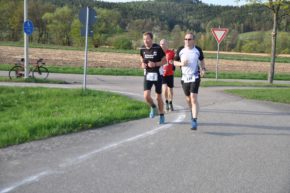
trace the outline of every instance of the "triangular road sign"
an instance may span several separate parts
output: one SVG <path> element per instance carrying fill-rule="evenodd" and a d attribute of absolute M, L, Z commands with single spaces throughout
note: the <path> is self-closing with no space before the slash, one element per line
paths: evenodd
<path fill-rule="evenodd" d="M 222 43 L 220 42 L 224 39 L 228 32 L 229 31 L 228 28 L 211 28 L 211 31 L 215 38 L 218 43 Z"/>

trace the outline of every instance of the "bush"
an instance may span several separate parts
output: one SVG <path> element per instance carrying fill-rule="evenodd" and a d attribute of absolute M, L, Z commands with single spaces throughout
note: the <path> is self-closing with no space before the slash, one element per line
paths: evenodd
<path fill-rule="evenodd" d="M 115 39 L 114 39 L 112 43 L 113 47 L 117 49 L 132 49 L 132 41 L 129 39 L 125 37 L 119 37 Z"/>
<path fill-rule="evenodd" d="M 281 54 L 290 54 L 290 49 L 288 48 L 287 48 L 283 50 L 282 49 Z"/>
<path fill-rule="evenodd" d="M 259 45 L 259 42 L 255 40 L 250 40 L 252 41 L 247 40 L 249 41 L 245 41 L 245 42 L 241 49 L 242 52 L 249 52 L 249 53 L 253 52 L 257 52 L 257 45 Z"/>

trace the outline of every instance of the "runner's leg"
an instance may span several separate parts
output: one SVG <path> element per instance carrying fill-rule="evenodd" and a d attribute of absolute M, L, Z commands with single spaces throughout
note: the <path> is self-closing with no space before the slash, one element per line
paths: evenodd
<path fill-rule="evenodd" d="M 191 93 L 190 98 L 191 103 L 192 117 L 193 119 L 197 119 L 199 107 L 198 100 L 198 94 L 196 93 Z"/>
<path fill-rule="evenodd" d="M 149 116 L 150 118 L 154 118 L 156 114 L 156 105 L 155 105 L 153 100 L 151 96 L 151 89 L 153 85 L 153 83 L 149 81 L 146 80 L 144 76 L 144 98 L 147 103 L 150 107 L 150 111 Z"/>
<path fill-rule="evenodd" d="M 161 94 L 157 94 L 156 92 L 156 96 L 159 112 L 159 114 L 164 114 L 164 104 L 162 99 L 162 95 Z"/>
<path fill-rule="evenodd" d="M 151 96 L 151 90 L 145 90 L 144 93 L 144 98 L 148 105 L 149 104 L 151 106 L 154 104 L 153 100 Z"/>
<path fill-rule="evenodd" d="M 155 82 L 155 88 L 156 96 L 158 107 L 160 117 L 159 122 L 160 124 L 164 124 L 165 123 L 164 112 L 164 105 L 162 95 L 162 76 L 159 76 L 158 80 L 159 81 Z"/>
<path fill-rule="evenodd" d="M 169 108 L 172 112 L 174 110 L 173 105 L 173 93 L 174 81 L 174 77 L 172 76 L 170 76 L 167 83 L 168 100 L 169 102 Z"/>
<path fill-rule="evenodd" d="M 196 79 L 196 81 L 192 83 L 191 84 L 190 93 L 191 91 L 190 96 L 192 108 L 192 125 L 191 129 L 193 130 L 197 130 L 197 126 L 198 126 L 197 122 L 197 118 L 199 109 L 198 98 L 198 92 L 200 83 L 200 79 Z"/>
<path fill-rule="evenodd" d="M 168 96 L 168 89 L 166 88 L 168 88 L 166 83 L 164 84 L 162 84 L 162 89 L 163 95 L 165 99 L 166 111 L 170 110 L 169 109 L 169 105 L 168 100 L 169 97 Z"/>

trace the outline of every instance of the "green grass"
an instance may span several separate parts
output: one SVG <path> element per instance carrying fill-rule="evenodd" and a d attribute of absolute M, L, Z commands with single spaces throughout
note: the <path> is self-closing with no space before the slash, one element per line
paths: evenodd
<path fill-rule="evenodd" d="M 270 101 L 274 102 L 290 104 L 290 89 L 288 88 L 278 88 L 272 89 L 266 88 L 268 89 L 237 89 L 225 90 L 226 93 L 228 93 L 236 95 L 249 99 L 257 100 Z"/>
<path fill-rule="evenodd" d="M 94 75 L 107 75 L 126 76 L 143 76 L 144 72 L 143 69 L 139 68 L 112 68 L 88 67 L 87 70 L 87 74 Z M 83 67 L 63 66 L 51 66 L 47 65 L 46 67 L 47 67 L 50 73 L 55 73 L 74 74 L 83 74 Z M 9 71 L 9 69 L 13 67 L 13 65 L 5 64 L 0 64 L 0 70 L 7 71 Z M 8 72 L 7 73 L 7 78 L 8 76 Z"/>
<path fill-rule="evenodd" d="M 126 121 L 146 117 L 148 112 L 148 108 L 146 104 L 142 102 L 136 101 L 127 97 L 107 92 L 88 90 L 84 92 L 78 89 L 62 89 L 40 88 L 0 87 L 0 147 L 6 147 L 7 146 L 45 138 L 53 136 L 75 132 L 95 128 Z"/>
<path fill-rule="evenodd" d="M 226 89 L 224 92 L 231 94 L 233 94 L 249 99 L 268 101 L 283 103 L 290 104 L 290 84 L 273 84 L 258 82 L 229 82 L 221 81 L 217 80 L 219 81 L 203 81 L 201 82 L 201 86 L 206 87 L 218 87 L 222 86 L 229 87 L 254 87 L 252 88 L 246 89 L 248 88 L 240 89 Z M 260 88 L 253 88 L 255 87 L 262 87 Z"/>
<path fill-rule="evenodd" d="M 144 73 L 143 69 L 139 68 L 103 68 L 89 67 L 87 70 L 87 74 L 94 75 L 105 75 L 124 76 L 143 76 L 144 74 Z M 83 74 L 83 67 L 65 67 L 53 66 L 48 68 L 50 72 L 59 73 L 66 73 L 79 74 Z"/>
<path fill-rule="evenodd" d="M 282 88 L 290 88 L 290 84 L 279 84 L 273 83 L 275 84 L 271 84 L 264 82 L 249 82 L 227 81 L 223 81 L 217 80 L 219 81 L 206 80 L 202 80 L 201 82 L 201 86 L 204 87 L 265 87 Z"/>
<path fill-rule="evenodd" d="M 271 58 L 270 56 L 256 56 L 244 54 L 239 55 L 235 54 L 221 54 L 220 52 L 219 57 L 219 59 L 230 60 L 246 61 L 263 62 L 269 62 L 270 64 Z M 282 57 L 278 56 L 275 61 L 278 63 L 289 63 L 290 66 L 290 57 Z M 205 53 L 205 58 L 215 59 L 217 58 L 217 54 L 207 53 Z"/>
<path fill-rule="evenodd" d="M 105 75 L 126 76 L 143 76 L 143 69 L 139 68 L 103 68 L 89 67 L 87 73 L 91 75 Z M 239 72 L 220 72 L 218 75 L 218 79 L 239 79 L 260 80 L 267 80 L 267 73 L 259 73 Z M 83 74 L 83 67 L 73 67 L 65 66 L 67 67 L 57 66 L 46 66 L 52 74 L 53 73 L 62 73 L 79 74 Z M 289 80 L 290 82 L 290 74 L 286 73 L 276 73 L 274 77 L 274 80 Z M 0 70 L 8 71 L 13 65 L 5 64 L 0 64 Z M 215 79 L 216 75 L 214 71 L 208 71 L 206 75 L 207 78 L 210 78 Z M 181 71 L 177 68 L 175 72 L 175 77 L 180 77 L 181 75 Z M 7 75 L 8 77 L 8 72 Z"/>
<path fill-rule="evenodd" d="M 254 80 L 267 80 L 268 76 L 268 74 L 266 73 L 246 72 L 219 72 L 218 75 L 218 79 L 235 79 Z M 276 73 L 274 77 L 274 80 L 290 80 L 290 74 L 288 73 Z M 208 71 L 206 75 L 206 78 L 210 78 L 215 79 L 216 77 L 216 73 L 212 71 Z"/>

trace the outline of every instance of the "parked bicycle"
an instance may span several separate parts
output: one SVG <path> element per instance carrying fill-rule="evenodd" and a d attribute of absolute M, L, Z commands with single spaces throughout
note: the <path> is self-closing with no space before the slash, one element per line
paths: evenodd
<path fill-rule="evenodd" d="M 42 58 L 39 59 L 35 62 L 37 63 L 32 64 L 32 65 L 29 70 L 29 74 L 32 74 L 32 77 L 36 79 L 45 79 L 48 77 L 49 73 L 48 69 L 45 66 L 44 68 L 45 63 L 44 63 Z M 11 79 L 15 79 L 24 77 L 25 70 L 24 67 L 24 58 L 20 58 L 22 59 L 12 67 L 9 71 L 9 78 Z"/>

